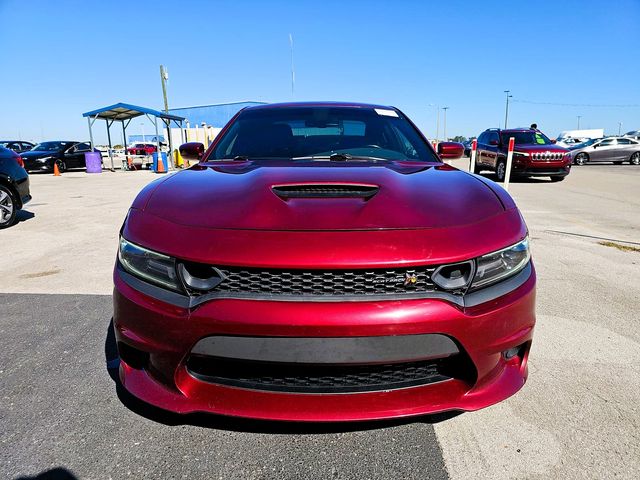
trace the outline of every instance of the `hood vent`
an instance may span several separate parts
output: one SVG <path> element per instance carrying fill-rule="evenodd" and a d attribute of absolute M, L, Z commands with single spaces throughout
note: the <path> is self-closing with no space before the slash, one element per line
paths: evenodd
<path fill-rule="evenodd" d="M 378 191 L 380 187 L 373 185 L 351 184 L 344 184 L 308 184 L 286 185 L 273 186 L 272 189 L 275 194 L 284 199 L 295 198 L 359 198 L 368 199 L 374 196 Z"/>

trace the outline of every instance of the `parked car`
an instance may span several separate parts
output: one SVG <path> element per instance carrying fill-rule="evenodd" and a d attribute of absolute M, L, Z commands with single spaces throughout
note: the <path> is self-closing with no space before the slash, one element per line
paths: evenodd
<path fill-rule="evenodd" d="M 527 361 L 535 320 L 535 273 L 530 257 L 527 227 L 511 196 L 492 182 L 445 164 L 442 159 L 462 156 L 462 144 L 442 141 L 435 151 L 410 120 L 396 108 L 360 104 L 290 103 L 245 108 L 225 127 L 205 153 L 201 142 L 181 146 L 182 155 L 198 164 L 143 189 L 134 201 L 122 227 L 114 275 L 114 331 L 119 353 L 121 385 L 136 397 L 167 410 L 182 413 L 198 411 L 275 420 L 312 421 L 346 421 L 410 416 L 450 410 L 475 410 L 503 400 L 522 388 L 527 376 Z"/>
<path fill-rule="evenodd" d="M 640 130 L 635 130 L 625 133 L 623 136 L 625 137 L 632 138 L 632 139 L 640 141 Z"/>
<path fill-rule="evenodd" d="M 91 152 L 91 146 L 89 142 L 66 141 L 48 141 L 36 145 L 31 151 L 21 154 L 24 161 L 26 170 L 30 172 L 36 171 L 53 172 L 55 162 L 61 172 L 71 168 L 86 168 L 85 153 Z M 96 148 L 94 152 L 99 152 Z"/>
<path fill-rule="evenodd" d="M 476 137 L 472 138 L 463 142 L 462 143 L 464 147 L 464 156 L 469 157 L 471 156 L 471 153 L 472 143 L 475 138 Z"/>
<path fill-rule="evenodd" d="M 145 143 L 139 142 L 132 145 L 127 148 L 127 153 L 131 155 L 151 155 L 157 151 L 157 145 L 154 143 Z"/>
<path fill-rule="evenodd" d="M 23 161 L 19 155 L 13 151 L 0 146 L 0 229 L 7 228 L 15 223 L 17 213 L 31 198 L 29 187 L 29 177 L 24 167 Z"/>
<path fill-rule="evenodd" d="M 612 162 L 619 165 L 627 161 L 633 165 L 640 165 L 640 142 L 628 137 L 609 137 L 599 140 L 582 144 L 571 150 L 572 161 L 577 165 L 583 165 L 587 163 Z"/>
<path fill-rule="evenodd" d="M 556 139 L 555 145 L 566 148 L 571 148 L 571 147 L 582 143 L 590 139 L 586 138 L 583 138 L 565 137 L 566 138 L 562 138 Z"/>
<path fill-rule="evenodd" d="M 512 137 L 516 140 L 512 166 L 511 175 L 516 176 L 534 177 L 547 176 L 553 181 L 562 181 L 570 173 L 571 163 L 571 157 L 568 150 L 557 145 L 540 131 L 525 128 L 502 130 L 494 128 L 483 132 L 478 139 L 475 168 L 474 173 L 490 170 L 496 174 L 498 181 L 503 182 L 505 177 L 509 138 Z"/>
<path fill-rule="evenodd" d="M 25 152 L 31 150 L 34 146 L 34 144 L 30 142 L 19 140 L 0 140 L 0 147 L 6 148 L 11 150 L 17 153 Z"/>

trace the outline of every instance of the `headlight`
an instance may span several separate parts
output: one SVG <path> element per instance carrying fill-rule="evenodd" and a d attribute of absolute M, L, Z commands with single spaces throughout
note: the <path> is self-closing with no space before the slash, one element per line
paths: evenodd
<path fill-rule="evenodd" d="M 485 286 L 499 281 L 516 274 L 526 266 L 530 259 L 529 241 L 527 237 L 519 243 L 501 250 L 479 257 L 476 261 L 476 271 L 471 284 L 471 288 L 476 288 Z"/>
<path fill-rule="evenodd" d="M 44 157 L 36 159 L 36 161 L 43 163 L 48 161 L 52 159 L 54 157 L 48 156 L 50 157 Z"/>
<path fill-rule="evenodd" d="M 129 242 L 121 236 L 120 239 L 118 257 L 120 262 L 125 271 L 133 275 L 149 282 L 154 283 L 172 290 L 182 290 L 176 273 L 175 259 L 171 257 L 155 252 Z"/>

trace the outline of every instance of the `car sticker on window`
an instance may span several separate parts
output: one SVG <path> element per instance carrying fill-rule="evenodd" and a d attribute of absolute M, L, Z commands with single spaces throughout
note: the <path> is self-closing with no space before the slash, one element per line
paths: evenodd
<path fill-rule="evenodd" d="M 395 117 L 398 117 L 398 115 L 396 111 L 387 109 L 380 109 L 376 108 L 375 111 L 377 113 L 380 115 Z"/>

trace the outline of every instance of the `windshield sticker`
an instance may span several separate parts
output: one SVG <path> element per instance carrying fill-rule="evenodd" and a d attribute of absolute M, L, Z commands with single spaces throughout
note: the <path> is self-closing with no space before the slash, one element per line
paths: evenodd
<path fill-rule="evenodd" d="M 398 115 L 396 111 L 387 109 L 381 109 L 375 108 L 377 109 L 373 109 L 380 115 L 395 117 L 398 117 Z"/>

